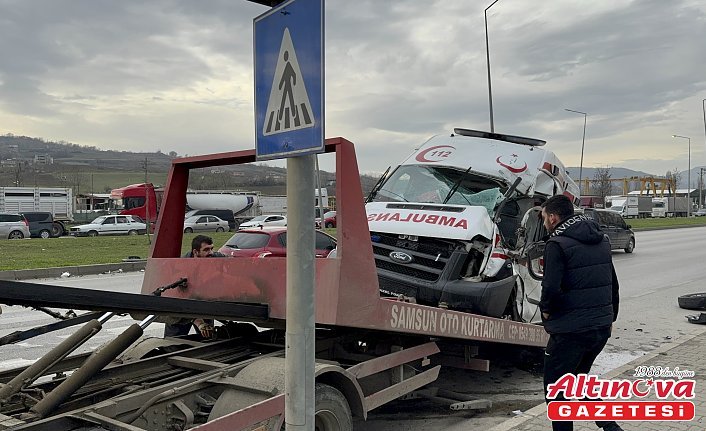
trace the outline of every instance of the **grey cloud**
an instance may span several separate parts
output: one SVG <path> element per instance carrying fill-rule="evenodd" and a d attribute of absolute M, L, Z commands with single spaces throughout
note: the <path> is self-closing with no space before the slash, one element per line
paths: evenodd
<path fill-rule="evenodd" d="M 0 0 L 0 57 L 12 60 L 0 62 L 0 108 L 6 112 L 35 117 L 38 124 L 48 118 L 67 122 L 60 131 L 62 139 L 94 145 L 136 146 L 140 150 L 167 140 L 193 153 L 193 135 L 182 136 L 187 129 L 200 130 L 203 152 L 252 147 L 252 124 L 238 124 L 226 129 L 213 126 L 227 120 L 252 121 L 251 83 L 229 75 L 233 68 L 252 69 L 252 19 L 267 8 L 243 0 L 153 0 L 149 2 L 102 0 Z M 491 50 L 496 131 L 546 139 L 557 152 L 576 155 L 582 124 L 580 116 L 562 111 L 565 107 L 589 112 L 587 135 L 593 150 L 608 153 L 618 145 L 631 145 L 639 151 L 640 143 L 619 142 L 618 134 L 654 126 L 677 127 L 687 113 L 675 108 L 681 101 L 706 90 L 706 53 L 701 45 L 706 29 L 705 10 L 698 2 L 647 0 L 614 3 L 597 1 L 575 16 L 561 16 L 547 3 L 543 14 L 535 14 L 533 2 L 502 2 L 491 18 Z M 381 170 L 433 134 L 450 132 L 453 127 L 489 129 L 483 18 L 484 3 L 444 0 L 356 1 L 326 0 L 327 131 L 351 137 L 358 145 L 361 170 Z M 148 117 L 120 110 L 137 93 L 148 94 L 154 103 L 184 106 L 181 94 L 188 94 L 193 115 L 155 114 Z M 192 93 L 196 85 L 214 78 L 228 81 L 235 89 L 231 98 L 216 93 L 212 98 Z M 98 102 L 110 104 L 114 116 L 97 125 L 81 115 Z M 51 137 L 51 124 L 43 123 L 42 135 Z M 61 89 L 64 96 L 58 99 L 51 89 Z M 107 134 L 115 135 L 109 144 L 103 142 Z M 177 118 L 181 127 L 171 127 Z"/>

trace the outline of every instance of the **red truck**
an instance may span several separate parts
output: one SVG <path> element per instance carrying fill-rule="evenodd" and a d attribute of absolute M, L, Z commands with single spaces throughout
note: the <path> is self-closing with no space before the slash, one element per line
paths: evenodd
<path fill-rule="evenodd" d="M 111 190 L 111 198 L 122 201 L 122 209 L 119 214 L 138 216 L 144 220 L 148 220 L 152 223 L 156 223 L 159 207 L 160 209 L 164 189 L 160 188 L 155 188 L 152 183 L 143 183 L 139 184 L 135 184 Z"/>

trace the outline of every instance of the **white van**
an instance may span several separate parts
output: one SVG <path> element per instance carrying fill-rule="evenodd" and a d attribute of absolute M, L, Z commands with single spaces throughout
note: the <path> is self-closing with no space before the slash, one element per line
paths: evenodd
<path fill-rule="evenodd" d="M 537 266 L 542 254 L 541 240 L 546 233 L 541 222 L 539 206 L 551 195 L 566 194 L 578 206 L 579 189 L 556 156 L 543 148 L 544 141 L 522 137 L 454 128 L 453 134 L 434 136 L 382 177 L 367 199 L 366 210 L 382 295 L 403 296 L 420 303 L 527 322 L 539 322 L 541 318 L 538 307 L 541 291 L 541 267 Z"/>

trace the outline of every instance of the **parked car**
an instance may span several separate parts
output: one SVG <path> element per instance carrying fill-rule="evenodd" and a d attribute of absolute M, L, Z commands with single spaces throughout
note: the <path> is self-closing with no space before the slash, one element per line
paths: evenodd
<path fill-rule="evenodd" d="M 706 208 L 703 208 L 699 209 L 692 214 L 697 217 L 703 216 L 706 216 Z"/>
<path fill-rule="evenodd" d="M 21 239 L 30 237 L 29 223 L 27 221 L 21 214 L 7 213 L 0 213 L 0 239 Z"/>
<path fill-rule="evenodd" d="M 239 225 L 239 229 L 243 229 L 255 227 L 285 226 L 287 225 L 287 220 L 286 216 L 276 215 L 261 215 Z"/>
<path fill-rule="evenodd" d="M 327 228 L 335 228 L 336 226 L 336 211 L 331 211 L 324 213 L 324 221 L 323 226 Z M 317 228 L 321 228 L 321 220 L 320 218 L 316 218 L 315 223 Z"/>
<path fill-rule="evenodd" d="M 234 217 L 233 211 L 228 209 L 204 209 L 200 210 L 189 210 L 185 215 L 185 219 L 192 216 L 203 215 L 212 215 L 217 217 L 223 220 L 228 222 L 228 230 L 237 230 L 238 225 Z"/>
<path fill-rule="evenodd" d="M 28 222 L 31 237 L 45 238 L 59 237 L 66 230 L 62 222 L 55 221 L 51 212 L 23 212 L 22 214 Z"/>
<path fill-rule="evenodd" d="M 602 231 L 608 235 L 611 245 L 611 249 L 622 249 L 627 253 L 632 253 L 635 247 L 635 236 L 630 225 L 627 224 L 621 215 L 617 212 L 609 210 L 591 209 L 585 209 L 584 214 L 594 219 L 599 225 Z"/>
<path fill-rule="evenodd" d="M 185 219 L 184 224 L 184 232 L 187 233 L 208 231 L 223 232 L 229 230 L 229 225 L 227 221 L 223 220 L 216 216 L 212 215 L 195 215 Z"/>
<path fill-rule="evenodd" d="M 89 236 L 94 237 L 100 235 L 119 235 L 123 234 L 132 235 L 142 234 L 146 233 L 146 225 L 139 217 L 128 215 L 111 215 L 107 216 L 100 216 L 88 224 L 71 227 L 69 234 L 75 236 Z"/>
<path fill-rule="evenodd" d="M 218 250 L 226 256 L 237 257 L 281 257 L 286 256 L 287 232 L 286 227 L 271 227 L 267 228 L 258 228 L 244 229 L 237 232 Z M 321 231 L 315 231 L 315 239 L 316 257 L 327 257 L 330 252 L 336 248 L 336 239 L 329 235 Z"/>

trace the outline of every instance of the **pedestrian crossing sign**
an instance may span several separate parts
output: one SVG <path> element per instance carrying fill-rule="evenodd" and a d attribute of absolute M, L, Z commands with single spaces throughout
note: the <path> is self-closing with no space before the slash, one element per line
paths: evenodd
<path fill-rule="evenodd" d="M 323 152 L 323 98 L 324 94 L 323 79 L 323 0 L 291 0 L 254 19 L 255 73 L 255 110 L 256 152 L 258 160 L 279 158 Z"/>
<path fill-rule="evenodd" d="M 314 120 L 311 116 L 311 107 L 299 66 L 295 50 L 293 46 L 289 30 L 285 27 L 281 46 L 268 101 L 265 120 L 262 131 L 264 136 L 310 127 L 314 127 Z"/>

